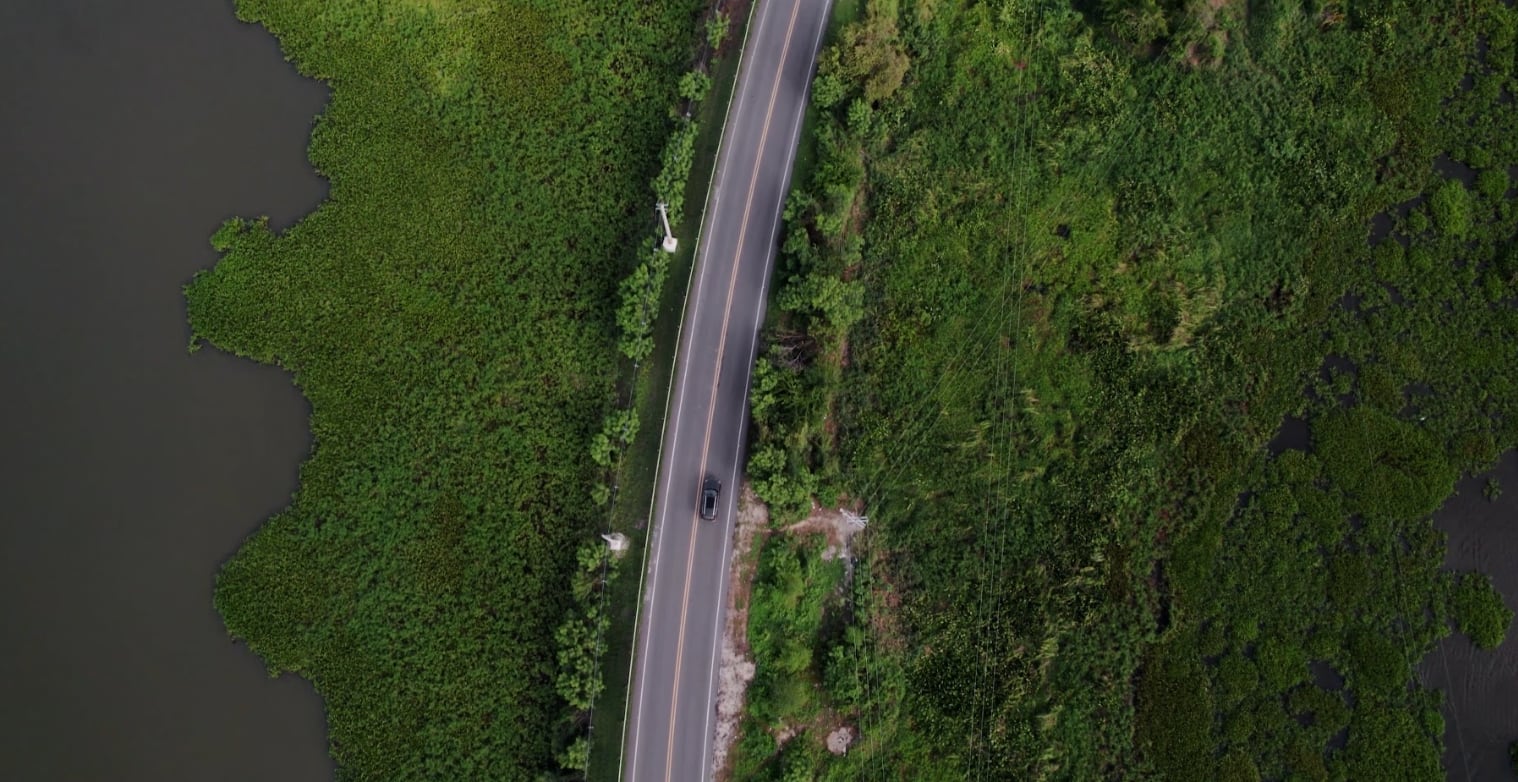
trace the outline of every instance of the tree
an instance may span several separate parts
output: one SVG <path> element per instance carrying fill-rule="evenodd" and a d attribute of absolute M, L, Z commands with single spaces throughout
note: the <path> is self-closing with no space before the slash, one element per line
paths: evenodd
<path fill-rule="evenodd" d="M 653 184 L 654 195 L 667 205 L 669 222 L 677 225 L 683 217 L 683 202 L 684 192 L 694 158 L 694 146 L 696 134 L 695 123 L 682 120 L 680 126 L 670 137 L 661 155 L 661 169 Z"/>
<path fill-rule="evenodd" d="M 1480 172 L 1477 178 L 1477 188 L 1483 196 L 1492 202 L 1496 202 L 1503 198 L 1509 187 L 1509 178 L 1505 168 L 1489 168 Z"/>
<path fill-rule="evenodd" d="M 619 351 L 633 362 L 641 362 L 651 355 L 654 345 L 652 337 L 644 334 L 642 335 L 626 335 L 619 343 Z"/>
<path fill-rule="evenodd" d="M 618 328 L 621 333 L 618 344 L 619 351 L 635 362 L 641 362 L 651 354 L 654 345 L 650 333 L 660 294 L 667 275 L 668 254 L 655 250 L 647 261 L 637 267 L 622 282 L 619 288 L 621 302 L 616 314 Z"/>
<path fill-rule="evenodd" d="M 1467 237 L 1472 224 L 1470 194 L 1459 181 L 1451 180 L 1441 185 L 1430 198 L 1430 207 L 1436 226 L 1447 235 L 1457 238 Z"/>
<path fill-rule="evenodd" d="M 707 44 L 715 50 L 727 39 L 730 29 L 730 17 L 724 12 L 718 10 L 706 23 L 705 28 Z"/>
<path fill-rule="evenodd" d="M 782 310 L 796 312 L 811 312 L 823 318 L 830 329 L 839 334 L 845 332 L 864 317 L 864 292 L 862 287 L 854 282 L 846 282 L 836 275 L 815 271 L 804 278 L 792 280 L 777 296 L 777 304 Z"/>
<path fill-rule="evenodd" d="M 890 97 L 900 88 L 910 64 L 910 59 L 900 45 L 894 3 L 871 2 L 864 20 L 851 24 L 843 31 L 837 44 L 828 48 L 820 58 L 817 78 L 814 84 L 814 101 L 821 107 L 830 107 L 837 104 L 854 88 L 859 88 L 866 101 L 872 104 Z"/>
<path fill-rule="evenodd" d="M 602 431 L 593 436 L 591 442 L 591 456 L 593 461 L 600 466 L 607 467 L 611 465 L 613 459 L 633 441 L 638 429 L 638 419 L 635 411 L 628 409 L 615 409 L 608 413 L 603 422 Z"/>
<path fill-rule="evenodd" d="M 755 365 L 750 386 L 750 414 L 756 424 L 763 429 L 772 423 L 771 412 L 777 405 L 781 374 L 768 356 L 760 356 Z"/>
<path fill-rule="evenodd" d="M 845 629 L 844 641 L 829 650 L 824 666 L 824 683 L 827 693 L 836 706 L 847 708 L 859 703 L 865 695 L 864 682 L 865 674 L 863 660 L 866 656 L 864 631 L 859 625 L 851 625 Z"/>
<path fill-rule="evenodd" d="M 813 105 L 821 109 L 829 109 L 841 102 L 848 93 L 848 87 L 835 72 L 819 72 L 813 83 L 811 97 Z"/>
<path fill-rule="evenodd" d="M 592 438 L 590 448 L 590 454 L 593 462 L 598 465 L 604 467 L 610 466 L 614 451 L 613 444 L 604 432 L 595 434 Z"/>
<path fill-rule="evenodd" d="M 639 422 L 636 412 L 630 409 L 615 409 L 608 415 L 604 424 L 604 432 L 623 449 L 633 442 L 639 427 Z"/>
<path fill-rule="evenodd" d="M 1452 609 L 1460 630 L 1467 635 L 1478 648 L 1488 650 L 1496 648 L 1504 640 L 1514 612 L 1507 607 L 1486 574 L 1477 572 L 1467 572 L 1459 575 L 1452 596 Z"/>
<path fill-rule="evenodd" d="M 1347 645 L 1352 664 L 1350 668 L 1350 680 L 1354 687 L 1362 691 L 1393 692 L 1404 685 L 1411 669 L 1398 648 L 1383 632 L 1377 630 L 1359 629 L 1350 634 Z"/>
<path fill-rule="evenodd" d="M 555 635 L 558 646 L 558 675 L 555 682 L 557 692 L 572 707 L 579 710 L 588 710 L 604 688 L 601 678 L 598 674 L 598 659 L 601 649 L 599 639 L 602 628 L 597 616 L 599 610 L 592 610 L 590 616 L 574 616 L 562 623 Z"/>
<path fill-rule="evenodd" d="M 705 98 L 712 85 L 711 79 L 707 74 L 697 71 L 686 72 L 681 78 L 678 87 L 678 92 L 681 97 L 692 102 L 699 102 Z"/>
<path fill-rule="evenodd" d="M 1368 704 L 1362 708 L 1357 708 L 1349 729 L 1347 745 L 1343 755 L 1348 779 L 1440 779 L 1444 777 L 1439 764 L 1438 742 L 1424 731 L 1410 712 L 1377 704 Z"/>
<path fill-rule="evenodd" d="M 1257 691 L 1259 679 L 1258 670 L 1253 662 L 1235 650 L 1219 662 L 1216 676 L 1218 700 L 1223 707 L 1230 708 L 1236 706 L 1250 695 Z"/>
<path fill-rule="evenodd" d="M 1212 734 L 1213 700 L 1207 678 L 1188 637 L 1180 636 L 1161 643 L 1152 648 L 1141 669 L 1136 696 L 1140 728 L 1136 737 L 1146 756 L 1162 774 L 1171 779 L 1213 779 L 1214 763 L 1210 749 L 1215 743 Z"/>
<path fill-rule="evenodd" d="M 849 104 L 846 117 L 846 125 L 850 133 L 862 137 L 867 136 L 870 129 L 873 112 L 869 103 L 861 99 L 856 99 Z"/>
<path fill-rule="evenodd" d="M 583 772 L 587 770 L 589 765 L 590 745 L 588 737 L 580 736 L 573 741 L 563 752 L 558 755 L 558 761 L 564 769 Z"/>
<path fill-rule="evenodd" d="M 1235 749 L 1227 754 L 1223 759 L 1220 765 L 1218 778 L 1223 782 L 1259 782 L 1261 775 L 1252 759 L 1241 750 Z"/>

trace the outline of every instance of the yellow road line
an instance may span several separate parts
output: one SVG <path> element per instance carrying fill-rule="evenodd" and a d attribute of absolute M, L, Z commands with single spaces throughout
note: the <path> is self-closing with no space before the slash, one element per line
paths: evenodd
<path fill-rule="evenodd" d="M 758 145 L 755 163 L 749 186 L 737 241 L 720 333 L 716 364 L 716 375 L 712 386 L 701 458 L 701 475 L 705 476 L 718 389 L 731 310 L 749 217 L 763 159 L 765 146 L 794 28 L 799 14 L 800 0 L 796 0 L 791 13 Z M 675 729 L 678 712 L 678 699 L 691 580 L 693 569 L 696 538 L 700 523 L 699 516 L 692 516 L 692 523 L 678 634 L 667 744 L 665 782 L 671 782 L 672 778 Z"/>

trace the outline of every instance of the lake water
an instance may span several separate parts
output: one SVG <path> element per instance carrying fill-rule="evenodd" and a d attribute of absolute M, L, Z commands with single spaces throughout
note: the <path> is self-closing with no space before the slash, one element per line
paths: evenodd
<path fill-rule="evenodd" d="M 322 703 L 303 679 L 270 680 L 256 656 L 228 639 L 210 600 L 217 567 L 264 518 L 287 503 L 308 445 L 307 406 L 285 374 L 207 349 L 190 357 L 180 286 L 215 259 L 206 239 L 227 216 L 265 214 L 285 226 L 320 202 L 326 187 L 304 160 L 311 121 L 327 99 L 325 87 L 296 75 L 264 30 L 235 21 L 230 0 L 4 0 L 0 10 L 0 342 L 0 665 L 0 779 L 90 781 L 331 780 Z"/>
<path fill-rule="evenodd" d="M 1496 650 L 1480 651 L 1463 635 L 1457 633 L 1443 640 L 1422 662 L 1419 671 L 1423 683 L 1444 692 L 1443 714 L 1446 721 L 1444 767 L 1450 780 L 1514 780 L 1508 757 L 1508 743 L 1518 739 L 1518 631 L 1510 627 L 1507 637 Z M 1492 472 L 1460 480 L 1456 493 L 1434 515 L 1434 524 L 1448 536 L 1444 566 L 1455 571 L 1476 570 L 1487 573 L 1509 607 L 1518 609 L 1518 452 L 1507 452 Z M 1496 477 L 1503 492 L 1493 501 L 1483 495 L 1488 477 Z"/>

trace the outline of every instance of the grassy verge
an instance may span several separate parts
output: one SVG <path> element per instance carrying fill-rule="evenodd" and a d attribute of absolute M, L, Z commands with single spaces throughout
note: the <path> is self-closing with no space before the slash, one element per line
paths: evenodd
<path fill-rule="evenodd" d="M 596 705 L 588 779 L 613 781 L 618 778 L 644 569 L 648 529 L 662 442 L 664 418 L 670 392 L 682 318 L 692 275 L 707 192 L 713 179 L 728 104 L 736 86 L 740 46 L 735 45 L 712 63 L 713 89 L 692 117 L 700 129 L 696 140 L 695 163 L 686 190 L 686 204 L 702 203 L 701 210 L 689 210 L 674 232 L 682 241 L 670 264 L 670 279 L 686 282 L 665 287 L 653 336 L 656 346 L 648 361 L 638 368 L 634 380 L 634 403 L 643 436 L 636 439 L 626 453 L 612 510 L 612 526 L 630 537 L 631 549 L 620 567 L 622 575 L 611 588 L 611 626 L 607 640 L 605 690 Z M 748 17 L 733 20 L 732 41 L 743 41 L 748 23 Z"/>

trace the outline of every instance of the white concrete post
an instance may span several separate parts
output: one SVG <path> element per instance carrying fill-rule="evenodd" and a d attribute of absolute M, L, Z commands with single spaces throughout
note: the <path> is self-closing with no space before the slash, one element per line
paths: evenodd
<path fill-rule="evenodd" d="M 619 556 L 627 550 L 629 545 L 629 541 L 627 537 L 621 533 L 613 533 L 608 535 L 604 534 L 601 537 L 606 541 L 611 552 L 615 555 Z"/>
<path fill-rule="evenodd" d="M 666 252 L 672 253 L 676 251 L 678 245 L 678 241 L 672 234 L 668 220 L 666 203 L 660 202 L 657 206 L 661 219 L 665 235 L 662 244 L 662 249 Z"/>

